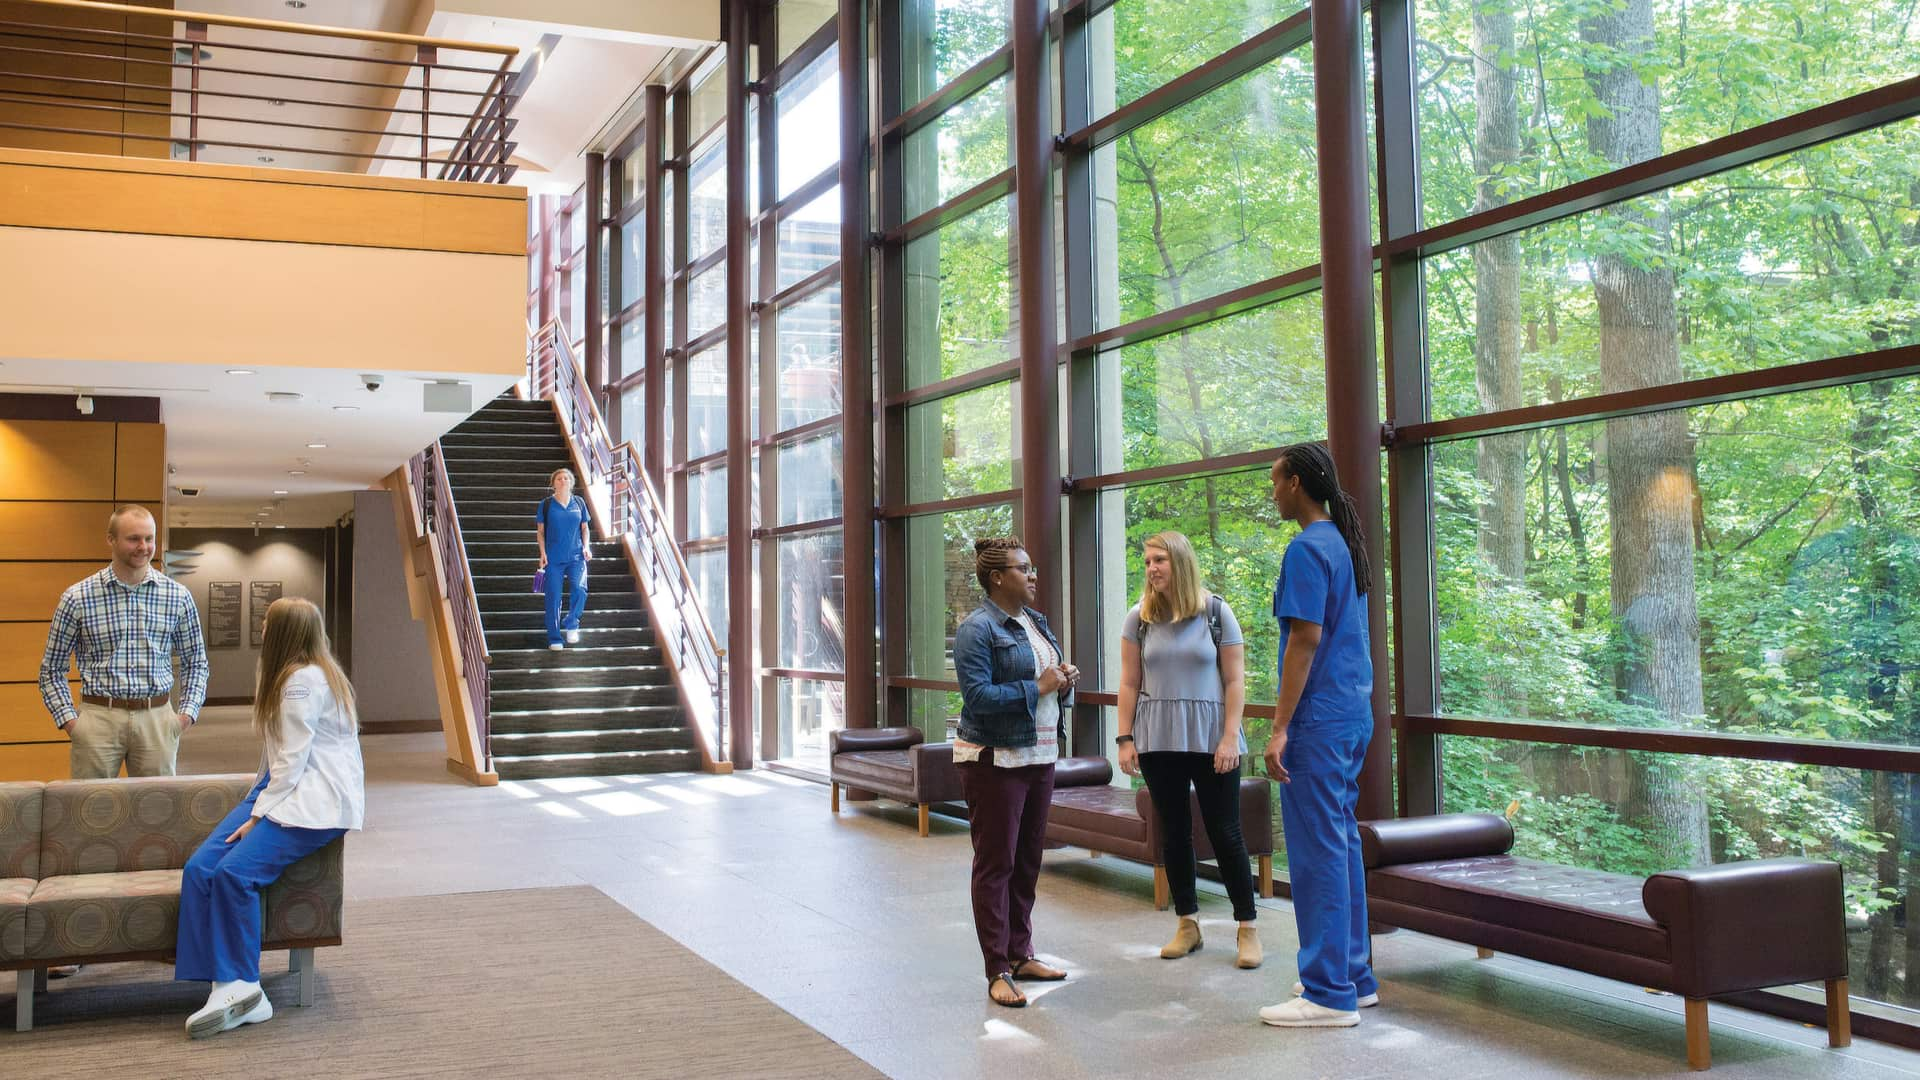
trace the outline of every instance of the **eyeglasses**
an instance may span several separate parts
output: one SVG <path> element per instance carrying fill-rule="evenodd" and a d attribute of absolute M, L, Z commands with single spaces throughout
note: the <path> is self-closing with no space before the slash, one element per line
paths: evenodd
<path fill-rule="evenodd" d="M 1017 572 L 1027 576 L 1033 575 L 1035 568 L 1033 564 L 1028 563 L 1009 565 L 1006 569 L 1010 571 Z"/>

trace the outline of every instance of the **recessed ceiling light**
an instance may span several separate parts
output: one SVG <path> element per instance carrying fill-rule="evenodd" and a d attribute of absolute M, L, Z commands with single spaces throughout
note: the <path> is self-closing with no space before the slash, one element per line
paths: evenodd
<path fill-rule="evenodd" d="M 254 369 L 245 369 L 238 368 L 234 369 L 226 369 L 226 374 L 237 376 L 249 376 L 255 374 Z"/>
<path fill-rule="evenodd" d="M 359 407 L 352 405 L 337 405 L 332 407 L 334 411 L 342 413 L 350 413 L 359 411 Z"/>
<path fill-rule="evenodd" d="M 283 524 L 277 524 L 273 527 L 276 529 L 285 529 L 288 527 Z"/>
<path fill-rule="evenodd" d="M 273 163 L 276 158 L 272 155 L 264 155 L 257 155 L 257 161 L 264 164 L 267 163 Z"/>
<path fill-rule="evenodd" d="M 273 494 L 281 496 L 289 494 L 288 490 L 282 489 L 274 489 Z"/>
<path fill-rule="evenodd" d="M 310 449 L 322 449 L 327 448 L 327 444 L 323 442 L 311 442 L 305 445 Z"/>
<path fill-rule="evenodd" d="M 269 106 L 282 107 L 288 103 L 282 99 L 269 99 Z"/>
<path fill-rule="evenodd" d="M 288 470 L 287 475 L 294 476 L 301 476 L 306 474 L 304 470 L 299 470 Z"/>

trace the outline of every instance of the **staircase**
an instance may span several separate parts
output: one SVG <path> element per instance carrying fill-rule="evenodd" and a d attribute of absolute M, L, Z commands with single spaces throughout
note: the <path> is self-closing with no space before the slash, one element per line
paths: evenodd
<path fill-rule="evenodd" d="M 698 770 L 702 760 L 621 547 L 605 541 L 592 544 L 588 600 L 577 643 L 558 653 L 546 648 L 543 597 L 530 591 L 538 560 L 533 519 L 553 469 L 572 466 L 561 429 L 548 401 L 523 402 L 503 395 L 444 436 L 441 443 L 491 662 L 489 748 L 495 771 L 502 780 Z"/>

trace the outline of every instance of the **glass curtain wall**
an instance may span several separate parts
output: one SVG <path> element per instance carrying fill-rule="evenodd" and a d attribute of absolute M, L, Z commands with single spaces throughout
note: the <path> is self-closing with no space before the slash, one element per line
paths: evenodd
<path fill-rule="evenodd" d="M 558 320 L 576 344 L 584 342 L 586 295 L 591 282 L 585 260 L 586 234 L 590 214 L 585 205 L 584 186 L 568 196 L 540 195 L 530 200 L 527 253 L 529 273 L 526 319 L 536 329 L 551 320 Z"/>

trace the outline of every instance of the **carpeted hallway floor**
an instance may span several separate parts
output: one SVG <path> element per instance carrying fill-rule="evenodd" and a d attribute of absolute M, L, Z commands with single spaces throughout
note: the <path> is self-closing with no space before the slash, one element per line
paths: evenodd
<path fill-rule="evenodd" d="M 175 983 L 164 964 L 120 964 L 85 968 L 41 998 L 35 1032 L 8 1040 L 0 1075 L 261 1078 L 295 1075 L 338 1077 L 572 1076 L 605 1077 L 765 1076 L 799 1078 L 880 1076 L 871 1067 L 591 887 L 569 887 L 349 902 L 347 945 L 317 951 L 319 990 L 314 1008 L 299 1009 L 281 954 L 269 954 L 266 984 L 275 1019 L 198 1042 L 182 1037 L 184 1018 L 204 1001 L 204 984 Z"/>

